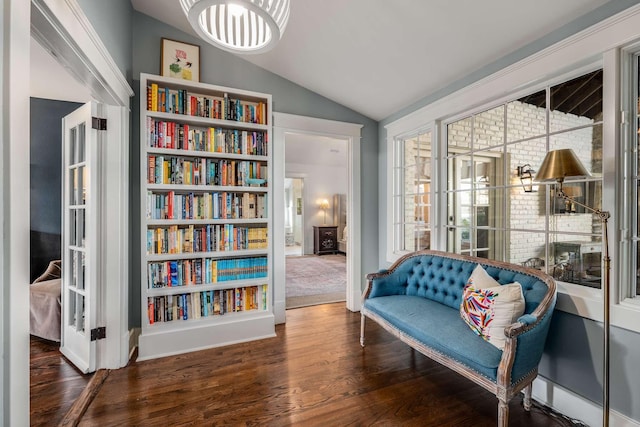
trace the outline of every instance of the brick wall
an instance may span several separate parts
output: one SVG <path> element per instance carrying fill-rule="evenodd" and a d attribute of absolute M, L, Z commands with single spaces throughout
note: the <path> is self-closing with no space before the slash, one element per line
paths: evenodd
<path fill-rule="evenodd" d="M 486 149 L 484 153 L 474 151 L 474 156 L 489 160 L 494 164 L 500 164 L 500 160 L 506 158 L 506 179 L 499 178 L 505 171 L 497 171 L 498 178 L 492 180 L 491 185 L 507 185 L 505 192 L 508 196 L 505 227 L 509 230 L 527 230 L 506 232 L 508 255 L 506 259 L 517 264 L 533 257 L 545 258 L 545 216 L 548 194 L 546 185 L 539 186 L 537 192 L 525 193 L 516 172 L 516 167 L 528 164 L 535 169 L 539 167 L 546 154 L 546 110 L 529 104 L 515 101 L 499 107 L 480 113 L 473 118 L 465 118 L 449 125 L 447 131 L 450 154 L 457 154 L 471 149 L 473 140 L 473 151 Z M 601 161 L 597 158 L 602 146 L 601 127 L 590 127 L 553 135 L 549 137 L 550 149 L 572 148 L 585 166 L 599 173 L 601 169 Z M 599 221 L 588 214 L 556 215 L 549 216 L 549 229 L 553 232 L 583 232 L 584 236 L 560 234 L 551 238 L 560 241 L 570 240 L 591 241 L 590 233 L 598 232 Z M 550 115 L 550 128 L 551 132 L 593 124 L 591 119 L 553 110 Z M 505 131 L 505 107 L 508 124 Z M 509 144 L 505 147 L 503 143 L 505 135 Z"/>

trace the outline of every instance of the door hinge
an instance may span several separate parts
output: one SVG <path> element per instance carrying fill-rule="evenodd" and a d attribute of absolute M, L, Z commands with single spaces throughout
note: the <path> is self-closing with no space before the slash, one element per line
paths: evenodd
<path fill-rule="evenodd" d="M 91 341 L 95 341 L 97 340 L 106 338 L 106 327 L 97 327 L 99 328 L 92 329 L 91 332 Z"/>
<path fill-rule="evenodd" d="M 107 119 L 102 118 L 92 117 L 92 127 L 93 129 L 102 130 L 107 130 Z"/>

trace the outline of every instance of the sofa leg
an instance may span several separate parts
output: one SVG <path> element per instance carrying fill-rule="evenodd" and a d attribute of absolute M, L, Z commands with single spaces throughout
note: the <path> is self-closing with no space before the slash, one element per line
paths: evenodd
<path fill-rule="evenodd" d="M 503 401 L 499 399 L 498 406 L 498 424 L 497 422 L 498 427 L 508 427 L 509 419 L 509 409 L 508 402 Z"/>
<path fill-rule="evenodd" d="M 365 345 L 365 315 L 363 314 L 361 314 L 361 324 L 360 343 L 363 348 Z"/>
<path fill-rule="evenodd" d="M 526 412 L 530 411 L 531 407 L 532 386 L 532 382 L 524 388 L 524 396 L 523 405 Z"/>

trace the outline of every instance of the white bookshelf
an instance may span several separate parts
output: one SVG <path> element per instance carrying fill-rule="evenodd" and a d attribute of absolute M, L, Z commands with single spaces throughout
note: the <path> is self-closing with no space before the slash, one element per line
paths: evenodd
<path fill-rule="evenodd" d="M 271 95 L 147 74 L 140 75 L 141 230 L 141 306 L 142 320 L 138 361 L 275 336 L 275 323 L 273 309 L 273 262 L 271 188 L 272 165 L 271 128 Z M 242 106 L 225 115 L 228 106 L 234 107 L 239 101 Z"/>

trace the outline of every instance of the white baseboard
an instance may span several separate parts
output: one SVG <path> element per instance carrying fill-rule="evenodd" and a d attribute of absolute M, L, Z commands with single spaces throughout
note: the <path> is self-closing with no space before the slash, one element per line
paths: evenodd
<path fill-rule="evenodd" d="M 588 425 L 594 427 L 602 425 L 602 407 L 599 405 L 583 397 L 544 378 L 538 376 L 533 384 L 533 390 L 532 397 L 537 401 L 552 408 L 566 416 L 579 420 Z M 623 414 L 610 410 L 610 418 L 609 422 L 611 427 L 640 427 L 640 422 L 629 418 Z"/>

